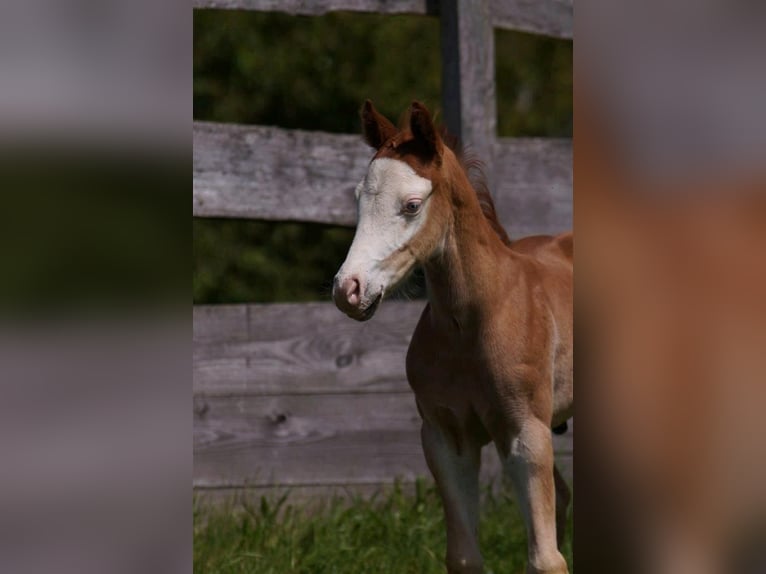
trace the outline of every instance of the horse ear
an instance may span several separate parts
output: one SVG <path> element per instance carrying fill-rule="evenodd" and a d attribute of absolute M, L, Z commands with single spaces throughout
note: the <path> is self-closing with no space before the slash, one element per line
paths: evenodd
<path fill-rule="evenodd" d="M 397 127 L 384 116 L 375 109 L 371 101 L 367 99 L 362 106 L 361 115 L 362 124 L 365 141 L 372 147 L 379 150 L 381 146 L 398 132 Z"/>
<path fill-rule="evenodd" d="M 410 129 L 415 139 L 423 144 L 429 155 L 439 158 L 442 154 L 443 144 L 434 124 L 430 114 L 425 106 L 421 103 L 417 101 L 413 101 L 410 107 Z"/>

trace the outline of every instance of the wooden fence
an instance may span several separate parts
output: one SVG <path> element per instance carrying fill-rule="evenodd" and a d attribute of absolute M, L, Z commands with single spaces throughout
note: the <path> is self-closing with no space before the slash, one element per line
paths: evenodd
<path fill-rule="evenodd" d="M 424 302 L 385 302 L 372 322 L 358 324 L 342 315 L 330 302 L 323 303 L 195 306 L 194 311 L 194 491 L 216 496 L 243 491 L 258 494 L 288 487 L 295 496 L 309 497 L 347 491 L 370 493 L 398 478 L 407 483 L 428 474 L 419 441 L 419 417 L 404 372 L 405 351 Z M 495 138 L 494 26 L 568 38 L 572 36 L 572 0 L 231 0 L 194 0 L 194 8 L 269 10 L 315 15 L 334 10 L 437 15 L 441 20 L 444 122 L 485 160 L 500 220 L 516 236 L 569 229 L 572 221 L 572 140 L 540 138 Z M 194 153 L 193 210 L 194 217 L 240 217 L 266 220 L 315 222 L 355 225 L 354 186 L 363 175 L 372 153 L 357 135 L 342 135 L 267 127 L 195 122 L 193 129 Z M 556 456 L 566 475 L 571 476 L 572 434 L 555 437 Z M 499 475 L 499 460 L 489 447 L 483 453 L 483 475 L 488 481 Z"/>

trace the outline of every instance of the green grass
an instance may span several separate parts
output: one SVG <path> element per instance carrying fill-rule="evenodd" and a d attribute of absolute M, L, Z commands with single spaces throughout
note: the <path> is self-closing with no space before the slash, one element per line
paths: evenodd
<path fill-rule="evenodd" d="M 414 494 L 407 494 L 397 485 L 389 493 L 372 499 L 332 500 L 310 510 L 292 505 L 288 495 L 279 500 L 258 499 L 235 508 L 194 505 L 194 572 L 224 574 L 444 574 L 445 532 L 441 503 L 433 487 L 418 482 Z M 522 521 L 514 502 L 506 495 L 493 495 L 488 493 L 483 501 L 480 533 L 486 573 L 502 574 L 523 572 L 526 553 L 526 537 Z M 571 518 L 569 534 L 564 553 L 572 571 Z"/>

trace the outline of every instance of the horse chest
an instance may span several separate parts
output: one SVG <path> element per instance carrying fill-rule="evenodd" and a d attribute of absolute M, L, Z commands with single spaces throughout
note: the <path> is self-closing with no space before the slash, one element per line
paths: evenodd
<path fill-rule="evenodd" d="M 427 309 L 413 335 L 407 358 L 407 376 L 424 417 L 441 420 L 446 417 L 452 427 L 477 429 L 480 425 L 490 435 L 506 436 L 531 412 L 542 418 L 551 419 L 554 411 L 565 411 L 572 400 L 553 390 L 557 373 L 553 351 L 536 352 L 552 344 L 550 334 L 539 329 L 536 338 L 527 338 L 527 345 L 520 344 L 525 338 L 499 338 L 497 325 L 488 325 L 475 331 L 469 336 L 444 324 L 434 324 Z M 554 399 L 553 394 L 560 394 L 560 400 Z"/>
<path fill-rule="evenodd" d="M 461 340 L 451 334 L 419 329 L 413 338 L 407 357 L 407 374 L 410 385 L 421 404 L 435 404 L 442 405 L 456 411 L 486 409 L 500 388 L 505 385 L 502 370 L 487 360 L 485 349 L 480 338 Z"/>

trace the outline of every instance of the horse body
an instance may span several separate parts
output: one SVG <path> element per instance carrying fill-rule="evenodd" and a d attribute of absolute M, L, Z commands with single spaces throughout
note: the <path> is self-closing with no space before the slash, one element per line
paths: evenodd
<path fill-rule="evenodd" d="M 455 395 L 455 411 L 468 401 L 482 421 L 490 437 L 503 442 L 503 432 L 513 431 L 491 432 L 495 420 L 507 425 L 518 415 L 533 416 L 555 428 L 572 416 L 572 260 L 560 251 L 557 243 L 570 240 L 571 235 L 555 237 L 545 237 L 541 246 L 529 254 L 504 246 L 488 261 L 485 276 L 493 278 L 483 294 L 470 293 L 468 301 L 456 300 L 445 274 L 459 267 L 441 260 L 439 264 L 446 268 L 433 270 L 426 264 L 429 300 L 411 341 L 407 359 L 407 376 L 419 402 L 443 401 L 445 397 Z M 508 416 L 496 412 L 497 408 L 507 402 Z"/>
<path fill-rule="evenodd" d="M 461 284 L 455 275 L 465 271 L 465 266 L 451 262 L 451 255 L 438 261 L 436 270 L 425 265 L 430 302 L 424 311 L 413 336 L 407 356 L 407 375 L 425 425 L 422 435 L 427 461 L 442 490 L 454 489 L 454 495 L 445 497 L 445 506 L 456 507 L 447 517 L 452 529 L 447 563 L 452 572 L 481 571 L 481 559 L 476 541 L 478 493 L 478 475 L 481 447 L 493 440 L 518 493 L 531 531 L 538 530 L 537 542 L 547 545 L 548 555 L 530 555 L 530 572 L 566 572 L 556 548 L 556 534 L 548 518 L 554 487 L 553 455 L 549 429 L 566 421 L 572 414 L 572 262 L 557 246 L 568 237 L 547 238 L 528 254 L 500 244 L 481 264 L 475 257 L 472 271 L 493 279 L 481 286 L 482 293 L 469 291 L 461 302 L 451 285 Z M 569 493 L 562 492 L 557 526 L 562 540 Z M 538 474 L 539 487 L 549 491 L 548 495 L 538 493 L 526 483 L 531 469 Z M 566 486 L 558 476 L 559 490 Z"/>
<path fill-rule="evenodd" d="M 479 471 L 481 447 L 493 441 L 516 490 L 529 535 L 528 566 L 529 574 L 566 574 L 567 566 L 557 547 L 563 537 L 570 491 L 554 467 L 551 430 L 572 416 L 572 235 L 538 236 L 510 242 L 498 224 L 489 197 L 479 197 L 457 156 L 443 144 L 426 109 L 415 102 L 410 110 L 410 130 L 398 130 L 367 103 L 362 113 L 366 139 L 378 151 L 359 190 L 360 222 L 349 256 L 337 276 L 333 295 L 339 308 L 357 320 L 370 319 L 384 293 L 418 262 L 425 269 L 429 301 L 414 332 L 406 359 L 407 374 L 423 421 L 421 434 L 425 456 L 443 499 L 447 526 L 447 568 L 449 572 L 482 572 L 482 560 L 478 545 Z"/>

